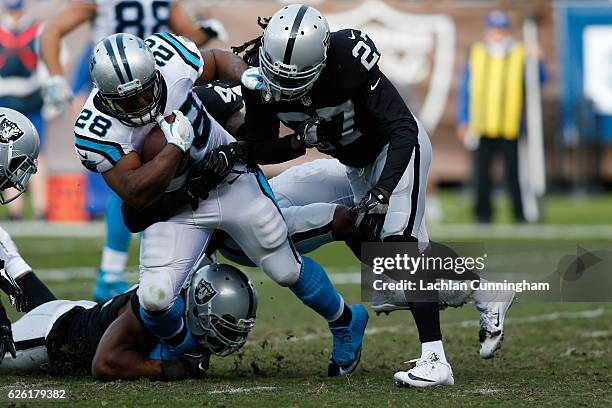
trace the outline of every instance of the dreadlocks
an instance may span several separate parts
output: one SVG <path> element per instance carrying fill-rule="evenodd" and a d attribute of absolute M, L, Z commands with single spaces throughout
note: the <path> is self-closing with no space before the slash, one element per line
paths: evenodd
<path fill-rule="evenodd" d="M 248 65 L 254 56 L 258 55 L 259 49 L 261 45 L 261 41 L 264 35 L 261 35 L 239 46 L 232 46 L 231 49 L 234 54 L 239 55 L 243 53 L 243 59 Z M 266 18 L 258 17 L 257 24 L 264 30 L 266 29 L 271 18 L 270 17 Z"/>

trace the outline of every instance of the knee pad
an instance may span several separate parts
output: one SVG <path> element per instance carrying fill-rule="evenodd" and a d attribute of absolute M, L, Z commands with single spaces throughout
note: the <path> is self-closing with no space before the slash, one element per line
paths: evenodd
<path fill-rule="evenodd" d="M 281 286 L 288 287 L 294 284 L 299 278 L 301 269 L 301 265 L 298 261 L 297 254 L 294 254 L 293 250 L 279 250 L 261 259 L 261 267 L 264 272 L 268 276 L 275 282 Z M 290 245 L 288 241 L 286 245 Z"/>
<path fill-rule="evenodd" d="M 160 270 L 146 269 L 142 267 L 138 292 L 137 292 L 141 306 L 148 311 L 161 311 L 166 309 L 172 304 L 175 299 L 174 286 L 168 272 Z"/>
<path fill-rule="evenodd" d="M 263 198 L 253 203 L 254 210 L 247 215 L 249 221 L 254 230 L 254 234 L 260 246 L 265 249 L 272 250 L 281 246 L 286 241 L 288 234 L 287 227 L 283 218 L 279 211 L 269 198 Z"/>

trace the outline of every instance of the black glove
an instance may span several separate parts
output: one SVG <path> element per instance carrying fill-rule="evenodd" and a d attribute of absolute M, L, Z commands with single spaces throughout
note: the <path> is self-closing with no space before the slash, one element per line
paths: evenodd
<path fill-rule="evenodd" d="M 0 363 L 1 363 L 7 351 L 10 353 L 13 358 L 16 358 L 16 351 L 11 329 L 11 323 L 7 316 L 6 311 L 0 302 Z"/>
<path fill-rule="evenodd" d="M 179 360 L 162 360 L 162 377 L 166 380 L 170 381 L 175 380 L 179 380 L 187 378 L 203 378 L 209 366 L 210 354 L 204 350 L 200 349 L 185 352 Z"/>
<path fill-rule="evenodd" d="M 296 137 L 300 144 L 305 148 L 314 148 L 319 147 L 326 141 L 320 129 L 321 121 L 319 117 L 312 117 L 308 119 L 300 123 L 300 124 L 296 130 Z"/>
<path fill-rule="evenodd" d="M 195 197 L 203 200 L 207 198 L 210 191 L 214 190 L 230 173 L 236 163 L 245 161 L 245 155 L 243 147 L 238 143 L 234 142 L 228 145 L 223 145 L 207 153 L 202 160 L 192 166 L 189 172 L 186 184 L 187 191 Z"/>
<path fill-rule="evenodd" d="M 27 306 L 25 298 L 22 290 L 12 277 L 8 274 L 4 268 L 4 261 L 0 259 L 0 289 L 9 296 L 11 302 L 15 307 L 18 311 L 22 312 L 26 310 Z"/>
<path fill-rule="evenodd" d="M 361 231 L 367 228 L 369 236 L 378 236 L 382 228 L 382 224 L 381 220 L 384 220 L 389 204 L 388 193 L 378 188 L 371 189 L 353 209 L 357 214 L 356 227 Z"/>

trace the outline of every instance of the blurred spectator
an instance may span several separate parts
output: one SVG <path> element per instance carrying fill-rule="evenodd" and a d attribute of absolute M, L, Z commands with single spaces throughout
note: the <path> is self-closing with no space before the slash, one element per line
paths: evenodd
<path fill-rule="evenodd" d="M 0 106 L 17 110 L 27 116 L 37 129 L 41 139 L 41 151 L 44 138 L 44 124 L 41 113 L 43 103 L 40 83 L 38 76 L 38 65 L 39 61 L 37 53 L 38 39 L 40 32 L 40 24 L 24 14 L 22 0 L 5 0 L 5 12 L 0 18 Z M 46 209 L 46 175 L 44 159 L 39 155 L 38 162 L 38 173 L 31 178 L 29 188 L 32 198 L 34 213 L 37 218 L 44 217 Z M 12 219 L 20 219 L 22 215 L 23 203 L 23 196 L 9 205 L 9 214 Z"/>
<path fill-rule="evenodd" d="M 486 16 L 484 39 L 473 44 L 470 49 L 467 63 L 463 72 L 460 87 L 458 113 L 458 137 L 464 141 L 471 137 L 476 138 L 477 144 L 474 156 L 474 168 L 477 200 L 475 210 L 477 221 L 484 223 L 491 223 L 492 215 L 491 197 L 492 193 L 491 166 L 496 155 L 501 152 L 504 159 L 504 170 L 508 191 L 512 200 L 514 217 L 517 222 L 525 222 L 519 183 L 518 156 L 518 138 L 524 130 L 523 114 L 524 110 L 525 63 L 526 53 L 524 44 L 513 37 L 511 30 L 511 21 L 504 11 L 494 10 Z M 545 82 L 545 69 L 540 61 L 540 72 L 541 82 Z"/>

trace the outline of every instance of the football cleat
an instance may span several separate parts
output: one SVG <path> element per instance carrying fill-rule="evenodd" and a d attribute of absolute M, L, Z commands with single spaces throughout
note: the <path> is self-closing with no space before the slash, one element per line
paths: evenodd
<path fill-rule="evenodd" d="M 387 315 L 392 312 L 398 310 L 409 310 L 410 308 L 407 302 L 404 292 L 401 290 L 392 291 L 388 289 L 383 291 L 374 291 L 372 298 L 372 310 L 378 315 L 384 313 Z M 383 274 L 380 277 L 384 284 L 395 283 L 396 281 Z"/>
<path fill-rule="evenodd" d="M 480 349 L 479 353 L 481 358 L 486 359 L 493 358 L 495 353 L 501 346 L 504 335 L 504 323 L 507 312 L 515 299 L 515 291 L 487 291 L 487 301 L 475 301 L 475 306 L 480 312 L 480 328 L 479 335 Z"/>
<path fill-rule="evenodd" d="M 369 317 L 366 308 L 362 305 L 350 305 L 352 317 L 349 327 L 329 327 L 333 337 L 333 346 L 332 355 L 328 367 L 328 376 L 332 377 L 349 375 L 355 370 L 360 360 L 363 340 L 365 330 Z"/>
<path fill-rule="evenodd" d="M 98 270 L 98 278 L 97 278 L 93 293 L 93 297 L 95 301 L 100 303 L 105 302 L 120 294 L 125 293 L 128 289 L 128 284 L 123 277 L 123 274 L 109 273 L 102 270 Z"/>
<path fill-rule="evenodd" d="M 436 353 L 430 352 L 418 359 L 412 360 L 405 363 L 414 364 L 414 367 L 406 371 L 399 371 L 394 374 L 394 379 L 397 386 L 404 387 L 426 387 L 442 385 L 454 385 L 454 378 L 450 364 L 441 361 Z"/>

